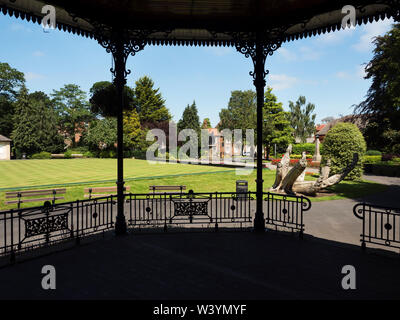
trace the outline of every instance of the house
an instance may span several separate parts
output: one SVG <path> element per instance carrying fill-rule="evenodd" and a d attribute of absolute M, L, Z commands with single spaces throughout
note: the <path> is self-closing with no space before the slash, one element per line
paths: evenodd
<path fill-rule="evenodd" d="M 362 132 L 365 128 L 368 121 L 366 117 L 361 115 L 348 115 L 331 121 L 325 124 L 319 125 L 316 128 L 316 133 L 319 137 L 320 142 L 324 142 L 323 141 L 328 131 L 339 122 L 346 122 L 355 124 Z"/>
<path fill-rule="evenodd" d="M 0 160 L 10 160 L 11 148 L 11 142 L 12 140 L 8 138 L 1 135 L 0 136 Z"/>

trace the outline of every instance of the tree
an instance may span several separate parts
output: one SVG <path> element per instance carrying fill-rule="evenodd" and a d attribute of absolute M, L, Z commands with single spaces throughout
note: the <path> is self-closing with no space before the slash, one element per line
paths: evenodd
<path fill-rule="evenodd" d="M 205 118 L 203 121 L 202 126 L 201 124 L 201 129 L 207 129 L 212 128 L 210 121 L 210 119 L 209 118 Z"/>
<path fill-rule="evenodd" d="M 389 152 L 396 150 L 400 150 L 400 51 L 400 24 L 394 24 L 392 29 L 383 36 L 376 37 L 374 41 L 375 46 L 373 58 L 366 66 L 365 70 L 366 74 L 365 79 L 370 79 L 372 82 L 366 96 L 366 99 L 354 107 L 354 113 L 362 115 L 367 123 L 364 133 L 369 148 L 380 149 Z"/>
<path fill-rule="evenodd" d="M 117 141 L 117 122 L 115 118 L 107 117 L 108 118 L 94 120 L 90 124 L 87 133 L 85 137 L 85 144 L 87 144 L 90 150 L 96 151 L 100 150 L 115 149 L 115 144 Z"/>
<path fill-rule="evenodd" d="M 187 105 L 183 112 L 182 117 L 178 122 L 177 126 L 178 132 L 179 132 L 185 129 L 192 129 L 196 132 L 198 143 L 200 140 L 201 136 L 200 119 L 199 121 L 198 111 L 194 100 L 191 106 Z M 194 147 L 199 147 L 198 145 Z"/>
<path fill-rule="evenodd" d="M 165 101 L 162 96 L 158 89 L 153 89 L 154 83 L 149 77 L 145 76 L 136 81 L 134 91 L 134 104 L 139 115 L 140 122 L 142 125 L 147 124 L 160 122 L 165 121 L 169 121 L 172 117 L 165 105 Z"/>
<path fill-rule="evenodd" d="M 35 92 L 30 95 L 24 86 L 20 92 L 15 107 L 14 121 L 15 125 L 12 133 L 12 137 L 17 154 L 26 153 L 30 155 L 34 153 L 45 151 L 52 153 L 62 151 L 64 145 L 63 138 L 59 133 L 56 124 L 56 116 L 50 98 L 42 92 Z"/>
<path fill-rule="evenodd" d="M 250 90 L 242 91 L 237 90 L 231 92 L 231 96 L 227 108 L 221 109 L 219 114 L 220 120 L 218 127 L 219 130 L 228 129 L 234 130 L 235 129 L 241 129 L 243 134 L 246 129 L 256 129 L 256 93 Z"/>
<path fill-rule="evenodd" d="M 85 124 L 95 117 L 93 115 L 90 111 L 90 106 L 86 99 L 86 93 L 80 89 L 79 85 L 72 84 L 68 84 L 59 90 L 53 90 L 52 97 L 58 117 L 58 123 L 61 131 L 65 133 L 66 138 L 69 138 L 75 145 L 75 134 L 82 134 L 86 129 Z"/>
<path fill-rule="evenodd" d="M 351 123 L 344 123 L 342 122 L 337 124 L 329 130 L 324 140 L 324 146 L 322 154 L 322 163 L 327 163 L 329 159 L 331 162 L 331 170 L 332 174 L 338 174 L 350 163 L 351 163 L 355 153 L 358 153 L 358 161 L 353 170 L 348 174 L 347 179 L 352 180 L 360 178 L 363 172 L 362 165 L 362 158 L 366 151 L 366 144 L 363 136 L 357 126 Z"/>
<path fill-rule="evenodd" d="M 264 99 L 263 114 L 263 141 L 265 145 L 267 152 L 267 160 L 269 157 L 269 153 L 272 146 L 276 143 L 279 152 L 284 151 L 287 146 L 293 142 L 293 130 L 290 124 L 289 117 L 289 112 L 285 112 L 283 109 L 282 104 L 277 102 L 277 98 L 272 92 L 272 88 L 268 87 L 265 93 Z"/>
<path fill-rule="evenodd" d="M 117 95 L 117 91 L 115 85 L 108 81 L 95 82 L 90 90 L 91 97 L 89 101 L 90 103 L 90 109 L 92 113 L 96 115 L 100 115 L 104 117 L 111 116 L 117 116 L 117 107 L 119 103 Z M 134 100 L 134 90 L 127 86 L 125 86 L 124 91 L 124 103 L 123 110 L 130 111 L 135 109 Z"/>
<path fill-rule="evenodd" d="M 14 104 L 16 100 L 19 91 L 24 85 L 25 81 L 24 74 L 16 69 L 12 68 L 8 63 L 0 63 L 0 130 L 0 134 L 9 137 L 13 129 Z"/>
<path fill-rule="evenodd" d="M 290 115 L 290 119 L 291 125 L 294 129 L 294 134 L 296 138 L 300 138 L 301 142 L 305 143 L 307 138 L 315 132 L 315 122 L 316 114 L 312 114 L 315 108 L 315 105 L 311 103 L 306 104 L 306 99 L 304 96 L 300 96 L 296 102 L 296 104 L 289 100 Z M 303 105 L 305 107 L 303 110 Z"/>

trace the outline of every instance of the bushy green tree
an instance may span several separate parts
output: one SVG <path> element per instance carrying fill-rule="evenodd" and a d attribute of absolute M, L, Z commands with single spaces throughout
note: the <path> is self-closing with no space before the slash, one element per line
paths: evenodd
<path fill-rule="evenodd" d="M 306 99 L 304 96 L 300 96 L 298 100 L 294 103 L 291 101 L 289 101 L 290 115 L 290 119 L 291 125 L 294 129 L 294 134 L 296 138 L 300 138 L 301 142 L 305 143 L 307 138 L 315 132 L 315 122 L 316 114 L 311 114 L 315 109 L 315 105 L 311 103 L 306 104 Z"/>
<path fill-rule="evenodd" d="M 100 115 L 104 117 L 117 116 L 117 107 L 119 103 L 117 95 L 117 91 L 115 85 L 108 81 L 95 82 L 90 90 L 91 98 L 89 99 L 91 112 L 96 115 Z M 124 91 L 124 101 L 123 109 L 128 112 L 135 109 L 134 100 L 134 90 L 126 85 Z"/>
<path fill-rule="evenodd" d="M 12 137 L 17 155 L 20 156 L 23 152 L 29 155 L 40 152 L 45 151 L 52 153 L 59 152 L 63 149 L 64 144 L 62 136 L 58 132 L 56 117 L 51 101 L 47 95 L 42 92 L 36 92 L 29 95 L 27 90 L 24 86 L 18 95 L 18 99 L 15 105 L 14 124 L 14 129 L 12 133 Z"/>
<path fill-rule="evenodd" d="M 159 122 L 168 121 L 172 118 L 170 113 L 165 105 L 165 101 L 162 96 L 158 89 L 154 89 L 154 83 L 149 77 L 145 76 L 136 81 L 134 91 L 134 104 L 139 115 L 140 123 L 144 126 L 148 127 L 155 123 Z"/>
<path fill-rule="evenodd" d="M 227 108 L 222 108 L 219 114 L 220 120 L 218 127 L 219 130 L 228 129 L 232 130 L 237 129 L 241 129 L 243 135 L 246 129 L 256 129 L 256 93 L 250 90 L 244 91 L 237 90 L 231 92 L 231 96 Z"/>
<path fill-rule="evenodd" d="M 359 179 L 362 175 L 363 170 L 362 165 L 362 159 L 366 151 L 366 143 L 362 134 L 356 125 L 349 123 L 338 123 L 329 130 L 324 140 L 324 147 L 322 153 L 323 156 L 322 163 L 326 163 L 327 159 L 331 159 L 331 174 L 335 174 L 339 173 L 352 161 L 354 153 L 358 153 L 359 157 L 359 160 L 355 168 L 350 172 L 346 178 L 348 180 L 352 180 Z"/>
<path fill-rule="evenodd" d="M 117 123 L 116 119 L 111 117 L 106 117 L 108 118 L 93 120 L 95 121 L 90 122 L 87 133 L 85 136 L 85 144 L 93 151 L 104 150 L 115 149 L 115 144 L 117 141 Z"/>
<path fill-rule="evenodd" d="M 364 121 L 368 121 L 364 133 L 369 149 L 379 149 L 388 152 L 394 152 L 400 149 L 400 24 L 396 23 L 390 31 L 383 36 L 378 36 L 374 41 L 375 46 L 374 55 L 372 59 L 365 68 L 366 78 L 372 80 L 371 85 L 366 95 L 366 99 L 356 106 L 354 112 L 364 116 Z"/>
<path fill-rule="evenodd" d="M 18 92 L 23 86 L 25 82 L 24 74 L 16 69 L 11 67 L 8 63 L 0 63 L 0 134 L 5 136 L 10 137 L 11 133 L 13 129 L 14 107 L 15 102 L 17 98 Z"/>
<path fill-rule="evenodd" d="M 278 152 L 281 152 L 285 150 L 289 144 L 293 143 L 293 130 L 290 124 L 289 117 L 289 113 L 284 111 L 281 103 L 277 103 L 277 98 L 272 92 L 272 88 L 268 87 L 265 93 L 263 111 L 263 141 L 267 151 L 267 158 L 269 158 L 269 153 L 273 145 L 276 144 Z"/>
<path fill-rule="evenodd" d="M 52 96 L 54 105 L 58 116 L 58 124 L 61 131 L 65 133 L 66 138 L 70 138 L 74 146 L 75 143 L 75 134 L 78 133 L 80 134 L 86 130 L 86 124 L 95 117 L 90 110 L 90 106 L 86 98 L 86 94 L 78 85 L 72 84 L 68 84 L 59 90 L 53 90 Z"/>

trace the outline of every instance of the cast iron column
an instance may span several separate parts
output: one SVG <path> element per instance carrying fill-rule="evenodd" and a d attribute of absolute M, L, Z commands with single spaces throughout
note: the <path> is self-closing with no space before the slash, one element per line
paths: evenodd
<path fill-rule="evenodd" d="M 124 43 L 122 39 L 118 37 L 116 40 L 115 45 L 114 59 L 115 63 L 115 74 L 114 85 L 116 86 L 118 102 L 117 109 L 117 168 L 118 172 L 117 177 L 117 214 L 115 228 L 116 235 L 121 235 L 126 233 L 127 227 L 124 211 L 124 186 L 123 163 L 123 100 L 124 98 L 123 93 L 126 82 L 125 73 L 125 65 L 126 61 L 124 49 Z"/>
<path fill-rule="evenodd" d="M 264 89 L 266 84 L 265 78 L 268 72 L 265 68 L 266 57 L 273 54 L 281 45 L 282 43 L 281 37 L 276 37 L 276 33 L 274 34 L 267 30 L 255 32 L 241 33 L 236 32 L 230 33 L 234 41 L 237 51 L 245 55 L 246 58 L 251 57 L 253 62 L 254 68 L 250 73 L 254 80 L 253 82 L 256 88 L 257 100 L 257 168 L 256 191 L 257 196 L 256 203 L 256 212 L 254 222 L 254 230 L 257 232 L 265 232 L 265 223 L 263 209 L 263 188 L 262 165 L 262 158 L 263 150 L 262 146 L 263 140 L 262 136 L 263 126 Z"/>
<path fill-rule="evenodd" d="M 255 78 L 253 82 L 256 88 L 257 100 L 257 168 L 256 191 L 257 195 L 256 202 L 256 210 L 254 222 L 254 230 L 257 232 L 264 232 L 265 228 L 265 223 L 263 211 L 263 193 L 262 158 L 263 150 L 262 146 L 263 142 L 262 136 L 263 118 L 264 90 L 266 82 L 265 81 L 265 73 L 264 69 L 265 59 L 263 45 L 259 35 L 257 34 L 255 58 Z"/>

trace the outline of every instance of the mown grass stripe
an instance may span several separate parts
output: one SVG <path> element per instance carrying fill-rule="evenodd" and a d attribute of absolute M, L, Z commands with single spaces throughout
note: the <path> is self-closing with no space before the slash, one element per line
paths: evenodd
<path fill-rule="evenodd" d="M 38 185 L 21 187 L 9 188 L 0 188 L 0 191 L 15 191 L 27 189 L 31 189 L 48 187 L 73 186 L 79 185 L 96 184 L 106 183 L 111 182 L 115 182 L 117 179 L 111 179 L 107 180 L 98 180 L 92 181 L 76 182 L 60 184 L 56 184 Z M 235 171 L 236 169 L 219 171 L 204 172 L 190 173 L 176 174 L 168 175 L 154 176 L 150 176 L 130 178 L 124 178 L 125 181 L 148 180 L 168 178 L 187 176 L 201 175 L 222 173 L 231 172 Z"/>

